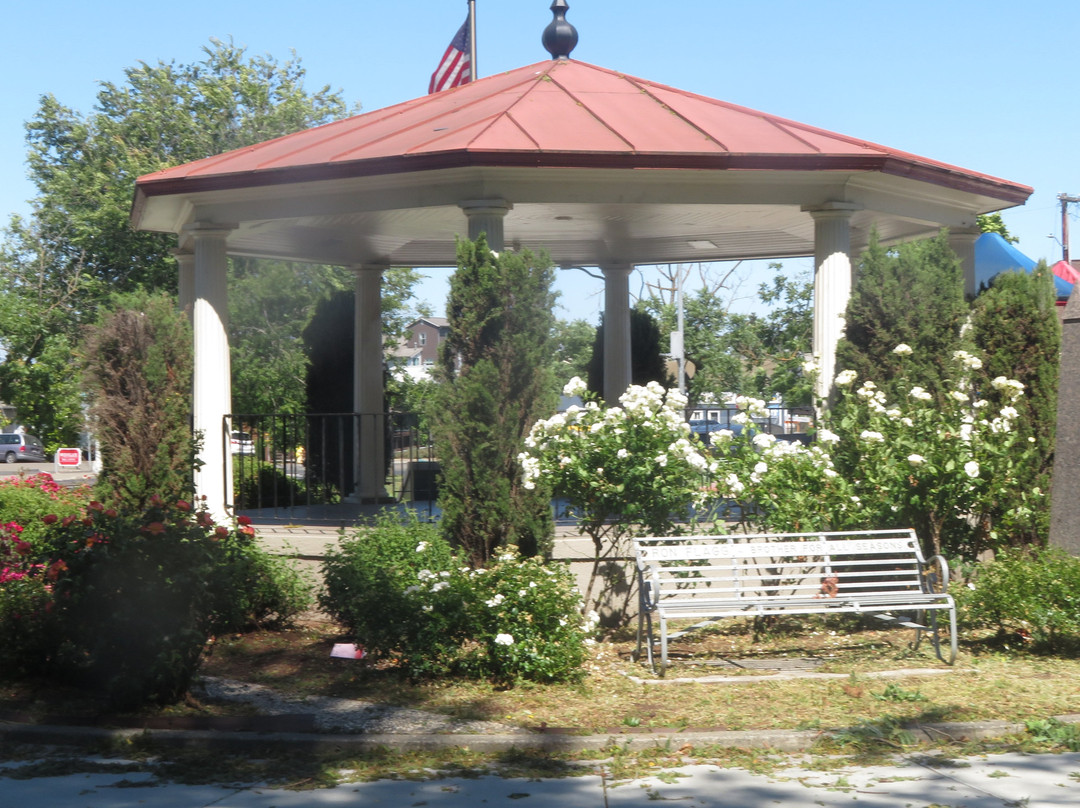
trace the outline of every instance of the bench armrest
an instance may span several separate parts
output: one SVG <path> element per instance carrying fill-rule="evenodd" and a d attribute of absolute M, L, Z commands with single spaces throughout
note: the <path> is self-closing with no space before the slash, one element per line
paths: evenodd
<path fill-rule="evenodd" d="M 940 583 L 940 589 L 942 593 L 947 593 L 950 579 L 950 572 L 947 560 L 941 554 L 931 557 L 925 567 L 932 568 L 936 565 L 940 573 L 942 579 Z M 929 588 L 930 581 L 928 579 L 927 583 Z"/>

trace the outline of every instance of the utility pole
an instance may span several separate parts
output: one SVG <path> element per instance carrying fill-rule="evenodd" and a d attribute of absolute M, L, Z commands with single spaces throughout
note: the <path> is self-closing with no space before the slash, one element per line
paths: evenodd
<path fill-rule="evenodd" d="M 1080 203 L 1080 197 L 1067 195 L 1062 193 L 1057 196 L 1061 203 L 1062 229 L 1062 237 L 1063 259 L 1066 263 L 1070 263 L 1069 246 L 1068 213 L 1068 203 Z"/>

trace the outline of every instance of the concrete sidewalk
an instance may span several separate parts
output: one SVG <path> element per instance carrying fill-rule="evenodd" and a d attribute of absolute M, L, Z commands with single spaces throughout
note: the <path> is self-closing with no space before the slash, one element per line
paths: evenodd
<path fill-rule="evenodd" d="M 1056 755 L 1002 754 L 950 760 L 931 756 L 900 757 L 891 765 L 851 767 L 822 771 L 794 765 L 764 774 L 703 764 L 676 766 L 649 777 L 622 781 L 614 779 L 601 763 L 583 765 L 584 776 L 534 779 L 483 776 L 478 778 L 438 777 L 422 772 L 403 772 L 401 777 L 426 777 L 422 780 L 402 779 L 350 783 L 348 772 L 340 772 L 341 784 L 330 788 L 300 791 L 256 783 L 209 785 L 183 785 L 162 781 L 147 767 L 121 765 L 124 761 L 82 758 L 102 768 L 91 772 L 15 779 L 34 762 L 0 763 L 0 789 L 4 804 L 21 808 L 122 808 L 147 804 L 160 808 L 293 808 L 325 806 L 426 806 L 430 808 L 476 808 L 481 805 L 557 806 L 564 808 L 642 808 L 658 801 L 675 801 L 700 808 L 745 808 L 782 805 L 788 808 L 850 806 L 865 808 L 895 808 L 899 806 L 943 806 L 971 808 L 1047 808 L 1076 805 L 1080 797 L 1080 753 Z"/>

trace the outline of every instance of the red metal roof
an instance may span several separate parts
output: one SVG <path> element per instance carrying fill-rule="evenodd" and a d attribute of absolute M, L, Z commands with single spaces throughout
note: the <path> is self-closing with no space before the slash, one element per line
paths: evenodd
<path fill-rule="evenodd" d="M 469 166 L 700 169 L 713 170 L 878 171 L 981 194 L 1012 203 L 1023 203 L 1033 190 L 1029 187 L 576 61 L 554 59 L 493 76 L 453 89 L 142 177 L 137 182 L 138 195 L 153 196 Z"/>

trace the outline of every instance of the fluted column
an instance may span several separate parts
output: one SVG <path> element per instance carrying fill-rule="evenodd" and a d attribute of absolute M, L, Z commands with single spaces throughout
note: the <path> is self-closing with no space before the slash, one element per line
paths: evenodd
<path fill-rule="evenodd" d="M 475 241 L 482 233 L 486 234 L 486 238 L 489 248 L 495 251 L 502 251 L 504 247 L 504 219 L 513 206 L 510 202 L 502 199 L 485 199 L 464 201 L 458 204 L 466 214 L 468 222 L 468 239 Z"/>
<path fill-rule="evenodd" d="M 359 422 L 354 433 L 354 466 L 357 483 L 357 497 L 362 501 L 379 501 L 385 498 L 385 421 L 381 297 L 381 284 L 383 272 L 382 267 L 356 267 L 355 273 L 354 380 L 353 401 Z"/>
<path fill-rule="evenodd" d="M 860 205 L 843 202 L 830 202 L 822 206 L 808 209 L 815 223 L 815 266 L 813 340 L 813 350 L 819 369 L 816 391 L 817 398 L 825 404 L 828 400 L 836 373 L 835 356 L 837 345 L 844 332 L 844 318 L 852 287 L 852 270 L 850 232 L 850 218 Z"/>
<path fill-rule="evenodd" d="M 193 299 L 192 314 L 194 353 L 193 406 L 193 428 L 203 444 L 198 455 L 203 464 L 195 473 L 195 488 L 197 496 L 204 497 L 209 513 L 220 522 L 229 518 L 232 506 L 232 474 L 226 417 L 231 411 L 231 370 L 229 350 L 226 239 L 232 226 L 208 223 L 195 223 L 185 230 L 194 243 Z"/>
<path fill-rule="evenodd" d="M 604 399 L 609 405 L 617 405 L 620 397 L 631 384 L 631 344 L 629 290 L 629 277 L 633 266 L 628 264 L 614 264 L 602 267 L 605 280 L 604 301 L 604 387 L 603 391 Z"/>
<path fill-rule="evenodd" d="M 963 272 L 965 296 L 973 298 L 976 293 L 975 258 L 975 241 L 982 232 L 976 227 L 970 228 L 953 228 L 949 230 L 948 240 L 950 247 L 956 254 L 961 262 Z"/>

